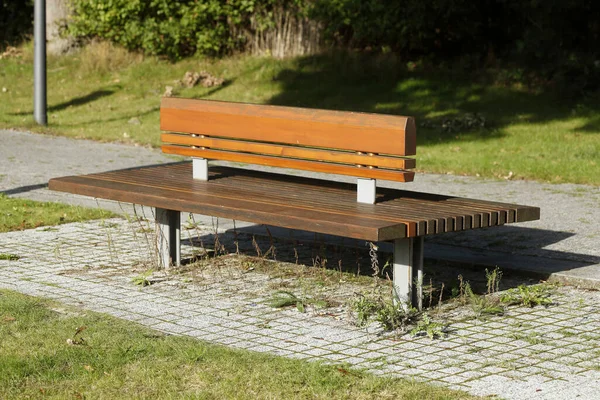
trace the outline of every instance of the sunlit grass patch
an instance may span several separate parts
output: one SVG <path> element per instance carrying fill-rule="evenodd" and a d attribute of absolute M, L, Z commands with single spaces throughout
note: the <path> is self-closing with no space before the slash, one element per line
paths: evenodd
<path fill-rule="evenodd" d="M 13 198 L 0 194 L 0 232 L 29 229 L 43 226 L 47 226 L 95 219 L 108 218 L 114 216 L 113 213 L 97 208 L 87 208 L 50 202 L 39 202 L 18 198 Z"/>
<path fill-rule="evenodd" d="M 310 363 L 246 351 L 233 350 L 189 338 L 164 335 L 129 322 L 6 291 L 0 291 L 0 335 L 3 339 L 0 348 L 0 391 L 5 399 L 18 399 L 30 397 L 69 398 L 173 398 L 268 399 L 279 398 L 316 399 L 465 399 L 471 397 L 463 393 L 412 381 L 376 377 L 344 366 Z"/>

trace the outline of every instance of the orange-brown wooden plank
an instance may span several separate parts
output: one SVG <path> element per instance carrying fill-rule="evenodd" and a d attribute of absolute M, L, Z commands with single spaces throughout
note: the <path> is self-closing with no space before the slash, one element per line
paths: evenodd
<path fill-rule="evenodd" d="M 161 130 L 168 131 L 281 143 L 313 147 L 319 147 L 407 156 L 416 155 L 416 125 L 412 117 L 287 107 L 164 97 L 161 102 L 160 119 Z"/>
<path fill-rule="evenodd" d="M 214 149 L 233 151 L 237 151 L 275 156 L 322 161 L 346 164 L 371 166 L 392 169 L 410 169 L 415 168 L 416 163 L 414 159 L 397 157 L 381 156 L 371 153 L 365 153 L 359 154 L 350 152 L 301 147 L 268 143 L 253 142 L 207 137 L 193 136 L 189 134 L 181 134 L 163 133 L 161 136 L 161 142 L 168 144 L 202 147 Z"/>
<path fill-rule="evenodd" d="M 366 178 L 379 179 L 402 182 L 409 182 L 413 181 L 415 173 L 410 171 L 398 171 L 372 168 L 362 168 L 337 164 L 283 158 L 242 153 L 238 153 L 206 149 L 195 149 L 187 147 L 167 145 L 163 145 L 162 150 L 164 153 L 228 161 L 295 169 L 334 174 L 347 175 Z"/>

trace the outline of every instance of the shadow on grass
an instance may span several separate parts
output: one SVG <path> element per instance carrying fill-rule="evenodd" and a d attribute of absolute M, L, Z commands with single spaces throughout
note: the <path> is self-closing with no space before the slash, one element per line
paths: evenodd
<path fill-rule="evenodd" d="M 425 145 L 442 142 L 449 142 L 459 138 L 463 140 L 485 140 L 505 136 L 504 127 L 517 123 L 541 123 L 572 118 L 574 114 L 573 104 L 547 92 L 513 88 L 495 84 L 488 74 L 482 72 L 472 73 L 463 69 L 411 69 L 392 56 L 361 55 L 335 53 L 298 58 L 294 69 L 285 69 L 275 78 L 281 85 L 281 93 L 270 99 L 269 104 L 416 116 L 419 133 L 419 144 Z M 467 114 L 477 114 L 485 116 L 485 128 L 450 130 L 442 129 L 443 120 L 461 118 Z M 579 129 L 585 132 L 597 132 L 599 123 L 593 109 L 588 110 L 584 107 L 577 115 L 590 118 Z"/>
<path fill-rule="evenodd" d="M 64 110 L 70 107 L 76 107 L 84 105 L 95 101 L 101 98 L 114 94 L 116 90 L 111 88 L 112 89 L 107 89 L 97 90 L 83 96 L 76 97 L 70 100 L 54 105 L 48 107 L 47 110 L 49 112 L 55 112 Z M 25 115 L 30 115 L 33 111 L 29 110 L 22 112 L 15 113 L 9 114 L 18 116 Z"/>
<path fill-rule="evenodd" d="M 112 118 L 106 118 L 92 119 L 81 122 L 68 124 L 69 123 L 63 123 L 62 126 L 69 127 L 79 127 L 94 126 L 99 124 L 103 124 L 111 122 L 120 121 L 126 122 L 130 119 L 134 117 L 141 117 L 149 115 L 158 112 L 160 108 L 157 104 L 156 106 L 150 108 L 143 112 L 137 112 L 134 110 L 129 114 Z"/>

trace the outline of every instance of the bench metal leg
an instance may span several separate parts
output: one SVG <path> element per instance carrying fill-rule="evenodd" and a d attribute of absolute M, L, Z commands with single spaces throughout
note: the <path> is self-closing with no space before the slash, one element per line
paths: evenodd
<path fill-rule="evenodd" d="M 409 304 L 421 311 L 422 307 L 422 292 L 423 270 L 423 254 L 424 240 L 422 236 L 415 238 L 410 238 L 398 239 L 394 241 L 394 257 L 393 282 L 396 298 L 403 304 Z"/>
<path fill-rule="evenodd" d="M 160 267 L 167 269 L 172 265 L 179 266 L 181 263 L 180 238 L 180 221 L 181 215 L 179 211 L 165 209 L 159 208 L 155 208 L 155 217 L 157 229 L 157 247 Z"/>
<path fill-rule="evenodd" d="M 357 202 L 371 204 L 375 204 L 376 196 L 376 180 L 374 179 L 357 178 Z"/>

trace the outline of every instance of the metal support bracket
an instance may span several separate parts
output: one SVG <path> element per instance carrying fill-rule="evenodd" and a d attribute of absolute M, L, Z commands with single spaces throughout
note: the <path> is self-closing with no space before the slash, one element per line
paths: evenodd
<path fill-rule="evenodd" d="M 193 164 L 193 179 L 201 180 L 206 181 L 208 180 L 208 160 L 203 158 L 193 158 L 192 162 Z"/>
<path fill-rule="evenodd" d="M 181 266 L 180 230 L 181 220 L 181 215 L 179 211 L 159 208 L 155 208 L 156 233 L 157 243 L 157 248 L 159 267 L 168 269 L 172 266 Z"/>
<path fill-rule="evenodd" d="M 362 203 L 371 204 L 375 204 L 376 194 L 376 179 L 357 178 L 357 202 Z"/>
<path fill-rule="evenodd" d="M 423 256 L 424 239 L 422 237 L 397 239 L 394 242 L 394 260 L 393 273 L 394 299 L 404 305 L 411 305 L 419 310 L 423 309 L 422 308 Z"/>

